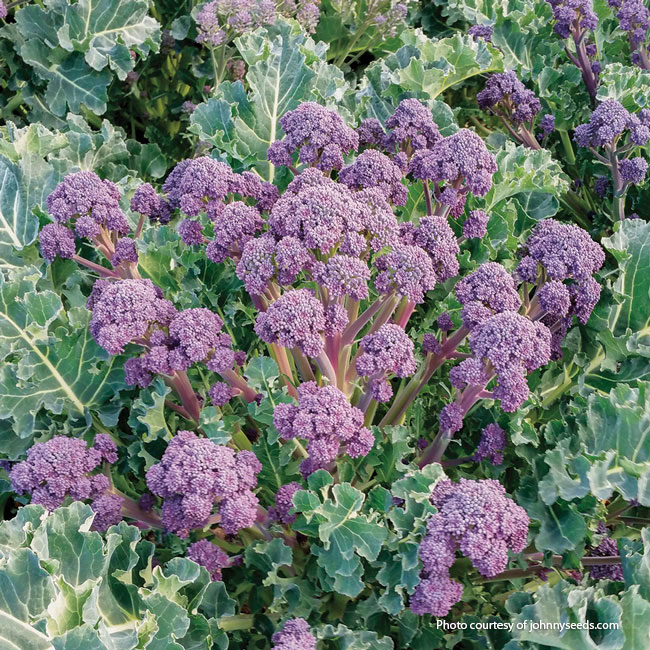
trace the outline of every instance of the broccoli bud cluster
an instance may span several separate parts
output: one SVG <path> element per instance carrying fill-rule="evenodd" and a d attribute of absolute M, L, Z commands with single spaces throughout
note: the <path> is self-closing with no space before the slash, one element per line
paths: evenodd
<path fill-rule="evenodd" d="M 64 504 L 67 497 L 73 500 L 90 500 L 95 516 L 93 524 L 97 530 L 106 530 L 109 526 L 119 523 L 122 518 L 121 510 L 122 498 L 118 495 L 109 493 L 110 481 L 106 474 L 96 472 L 104 462 L 114 464 L 117 460 L 117 447 L 108 434 L 96 434 L 93 446 L 89 447 L 83 439 L 56 436 L 44 443 L 36 443 L 28 450 L 26 460 L 16 464 L 9 473 L 12 489 L 19 495 L 30 494 L 32 503 L 42 505 L 48 510 L 52 510 Z"/>
<path fill-rule="evenodd" d="M 420 576 L 420 581 L 410 601 L 411 610 L 418 615 L 428 613 L 437 616 L 446 616 L 454 604 L 459 601 L 462 593 L 462 585 L 449 577 L 449 571 L 455 560 L 457 550 L 471 560 L 473 566 L 484 576 L 492 577 L 506 569 L 509 551 L 516 553 L 523 551 L 526 545 L 529 522 L 526 512 L 507 496 L 504 487 L 496 480 L 470 480 L 461 478 L 458 484 L 444 479 L 434 489 L 431 501 L 439 511 L 428 520 L 426 535 L 420 544 L 419 556 L 423 566 Z"/>
<path fill-rule="evenodd" d="M 252 489 L 256 487 L 258 474 L 262 467 L 253 453 L 248 451 L 235 452 L 228 447 L 216 444 L 207 438 L 200 438 L 191 431 L 179 431 L 168 444 L 160 462 L 149 468 L 146 475 L 147 485 L 150 491 L 163 499 L 162 520 L 165 530 L 186 538 L 191 530 L 206 527 L 216 505 L 219 516 L 219 524 L 226 533 L 232 534 L 253 524 L 257 516 L 258 500 Z"/>
<path fill-rule="evenodd" d="M 280 403 L 275 408 L 273 418 L 274 425 L 283 439 L 303 438 L 307 440 L 309 456 L 301 465 L 301 472 L 306 476 L 317 470 L 326 468 L 339 454 L 341 447 L 345 447 L 347 454 L 352 457 L 366 456 L 374 444 L 374 438 L 370 430 L 364 427 L 364 415 L 358 408 L 351 406 L 343 392 L 333 386 L 320 387 L 311 380 L 300 385 L 298 389 L 298 404 Z"/>

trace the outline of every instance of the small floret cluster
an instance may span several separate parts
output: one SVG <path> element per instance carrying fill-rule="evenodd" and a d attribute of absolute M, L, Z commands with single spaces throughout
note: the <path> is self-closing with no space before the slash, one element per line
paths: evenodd
<path fill-rule="evenodd" d="M 475 271 L 465 277 L 456 284 L 455 290 L 456 296 L 463 306 L 461 317 L 465 326 L 470 330 L 496 313 L 507 311 L 518 311 L 521 306 L 521 301 L 514 279 L 503 266 L 495 262 L 488 262 L 483 264 Z"/>
<path fill-rule="evenodd" d="M 70 259 L 75 255 L 75 236 L 91 239 L 109 259 L 115 252 L 111 240 L 111 235 L 126 235 L 131 229 L 119 203 L 120 191 L 116 184 L 107 180 L 102 181 L 95 173 L 85 171 L 68 174 L 47 197 L 46 202 L 48 212 L 56 222 L 44 226 L 40 233 L 41 251 L 44 258 L 52 262 L 57 257 Z M 132 240 L 122 240 L 122 252 L 117 252 L 116 265 L 124 260 L 124 248 L 132 245 Z"/>
<path fill-rule="evenodd" d="M 293 507 L 293 496 L 302 488 L 300 484 L 296 482 L 290 482 L 279 487 L 275 496 L 275 506 L 269 509 L 269 517 L 273 520 L 286 525 L 293 523 L 296 519 L 296 515 L 291 513 Z"/>
<path fill-rule="evenodd" d="M 134 193 L 130 203 L 131 210 L 149 218 L 152 223 L 157 223 L 166 224 L 171 220 L 172 210 L 168 202 L 162 199 L 155 190 L 149 183 L 144 183 L 138 186 Z"/>
<path fill-rule="evenodd" d="M 577 126 L 574 132 L 574 138 L 577 144 L 582 147 L 601 147 L 608 146 L 615 147 L 622 135 L 627 132 L 631 143 L 638 146 L 644 146 L 650 139 L 650 110 L 645 109 L 636 114 L 631 113 L 616 100 L 610 99 L 601 103 L 593 112 L 588 122 Z"/>
<path fill-rule="evenodd" d="M 298 152 L 297 162 L 325 171 L 340 170 L 344 165 L 343 156 L 358 148 L 359 141 L 358 136 L 352 128 L 348 127 L 337 113 L 314 102 L 304 102 L 295 109 L 284 114 L 279 120 L 286 137 L 272 143 L 268 150 L 268 159 L 274 165 L 291 167 L 294 162 L 293 155 Z"/>
<path fill-rule="evenodd" d="M 128 359 L 125 363 L 125 374 L 127 383 L 144 387 L 151 383 L 152 374 L 172 375 L 176 371 L 185 371 L 196 362 L 203 362 L 213 372 L 222 372 L 231 369 L 235 361 L 235 353 L 231 348 L 231 336 L 221 331 L 224 323 L 219 316 L 204 308 L 192 308 L 178 312 L 171 302 L 162 298 L 162 292 L 150 280 L 128 279 L 115 282 L 100 280 L 96 282 L 87 307 L 93 311 L 89 330 L 99 345 L 112 355 L 120 354 L 128 343 L 135 343 L 147 348 L 144 355 Z"/>
<path fill-rule="evenodd" d="M 517 125 L 524 123 L 531 123 L 541 108 L 541 103 L 532 90 L 527 89 L 518 78 L 514 70 L 509 70 L 505 72 L 492 75 L 487 81 L 484 89 L 478 93 L 477 98 L 479 106 L 482 110 L 490 109 L 497 114 Z"/>
<path fill-rule="evenodd" d="M 492 177 L 497 170 L 496 159 L 488 150 L 482 139 L 470 129 L 461 129 L 455 133 L 440 140 L 431 148 L 416 151 L 409 165 L 409 171 L 414 178 L 435 182 L 434 192 L 438 200 L 451 208 L 452 212 L 461 213 L 468 191 L 479 197 L 485 196 L 492 185 Z"/>
<path fill-rule="evenodd" d="M 262 340 L 268 343 L 276 343 L 287 348 L 299 348 L 303 354 L 312 357 L 317 357 L 323 351 L 324 345 L 323 334 L 332 326 L 328 322 L 322 303 L 307 289 L 289 290 L 270 306 L 268 310 L 259 314 L 255 326 L 255 331 Z"/>
<path fill-rule="evenodd" d="M 91 230 L 98 233 L 101 228 L 121 234 L 129 233 L 129 226 L 125 216 L 119 205 L 120 195 L 119 189 L 115 183 L 107 180 L 102 181 L 94 172 L 85 171 L 68 174 L 47 197 L 46 203 L 49 214 L 54 218 L 57 223 L 64 225 L 74 220 L 82 232 L 77 232 L 78 236 L 93 236 L 85 233 Z"/>
<path fill-rule="evenodd" d="M 486 42 L 490 43 L 493 35 L 494 28 L 490 25 L 477 24 L 471 26 L 468 31 L 468 35 L 472 36 L 474 41 L 478 41 L 481 39 Z"/>
<path fill-rule="evenodd" d="M 334 386 L 319 387 L 315 382 L 311 381 L 300 385 L 298 389 L 298 404 L 281 403 L 275 407 L 273 419 L 274 425 L 283 439 L 301 438 L 307 440 L 309 456 L 301 465 L 301 471 L 305 477 L 319 469 L 325 469 L 339 455 L 342 446 L 350 457 L 366 456 L 374 444 L 374 438 L 370 430 L 364 427 L 364 417 L 362 411 L 350 405 L 345 395 Z"/>
<path fill-rule="evenodd" d="M 206 568 L 213 582 L 222 580 L 222 569 L 227 567 L 230 563 L 229 557 L 222 549 L 205 539 L 192 543 L 187 549 L 187 558 Z"/>
<path fill-rule="evenodd" d="M 449 577 L 449 572 L 455 560 L 457 550 L 470 559 L 474 567 L 485 577 L 492 577 L 506 569 L 509 551 L 516 553 L 522 552 L 526 545 L 529 522 L 526 512 L 507 496 L 504 487 L 496 480 L 470 480 L 461 478 L 458 484 L 446 480 L 441 481 L 432 492 L 431 501 L 439 511 L 428 520 L 426 535 L 420 544 L 419 555 L 423 568 L 420 574 L 420 581 L 410 601 L 411 611 L 420 615 L 428 613 L 437 616 L 446 616 L 451 608 L 461 597 L 462 585 Z"/>
<path fill-rule="evenodd" d="M 648 37 L 650 33 L 650 12 L 642 0 L 609 0 L 609 4 L 618 9 L 616 15 L 619 20 L 619 28 L 627 33 L 628 39 L 630 46 L 632 61 L 637 65 L 645 69 L 650 69 L 650 53 L 648 41 Z"/>
<path fill-rule="evenodd" d="M 36 443 L 28 450 L 26 460 L 16 464 L 9 473 L 12 489 L 19 495 L 30 494 L 32 503 L 41 505 L 50 511 L 64 504 L 67 498 L 74 500 L 91 500 L 91 506 L 95 512 L 94 527 L 99 530 L 105 530 L 110 526 L 118 523 L 122 519 L 121 510 L 122 499 L 118 495 L 107 492 L 111 486 L 109 478 L 105 474 L 96 472 L 104 462 L 113 463 L 117 461 L 117 447 L 108 434 L 96 434 L 93 446 L 89 447 L 83 439 L 56 436 L 45 443 Z"/>
<path fill-rule="evenodd" d="M 575 315 L 581 323 L 586 323 L 600 296 L 600 285 L 591 276 L 603 266 L 605 258 L 604 253 L 600 245 L 592 240 L 586 231 L 573 224 L 564 224 L 551 219 L 545 219 L 535 226 L 527 240 L 524 250 L 525 254 L 517 268 L 517 273 L 522 281 L 536 284 L 542 270 L 547 279 L 565 284 L 570 298 L 570 308 L 566 310 L 566 293 L 555 284 L 551 290 L 540 287 L 538 300 L 542 303 L 553 319 L 559 316 Z"/>
<path fill-rule="evenodd" d="M 271 233 L 267 233 L 262 236 L 248 240 L 243 247 L 240 259 L 236 268 L 237 275 L 244 284 L 247 291 L 253 295 L 262 295 L 267 289 L 272 280 L 283 286 L 293 284 L 304 269 L 309 269 L 313 260 L 313 256 L 298 238 L 291 236 L 286 236 L 277 240 Z"/>
<path fill-rule="evenodd" d="M 162 520 L 165 530 L 186 538 L 190 531 L 204 527 L 208 524 L 216 504 L 219 524 L 226 533 L 233 534 L 253 524 L 257 516 L 258 500 L 252 490 L 257 486 L 257 475 L 263 467 L 252 452 L 244 451 L 236 453 L 228 447 L 216 444 L 207 438 L 200 438 L 191 431 L 180 431 L 170 441 L 160 462 L 154 465 L 147 471 L 146 480 L 150 491 L 163 499 Z"/>
<path fill-rule="evenodd" d="M 468 371 L 467 383 L 477 383 L 469 380 L 476 376 L 476 361 L 482 362 L 485 374 L 489 376 L 493 371 L 497 378 L 497 384 L 493 392 L 493 398 L 501 400 L 501 407 L 508 412 L 515 412 L 530 394 L 525 375 L 549 362 L 551 355 L 551 332 L 542 322 L 534 322 L 515 312 L 506 311 L 493 315 L 475 327 L 470 334 L 469 342 L 474 358 L 463 361 L 458 367 Z"/>
<path fill-rule="evenodd" d="M 306 31 L 313 33 L 319 20 L 319 0 L 298 0 L 294 2 L 281 2 L 277 3 L 273 0 L 212 0 L 202 6 L 196 15 L 197 27 L 197 42 L 216 47 L 241 34 L 263 26 L 274 24 L 276 16 L 296 18 Z"/>
<path fill-rule="evenodd" d="M 497 423 L 492 423 L 482 429 L 480 442 L 472 458 L 477 462 L 486 460 L 493 465 L 499 465 L 503 463 L 504 457 L 503 453 L 507 444 L 507 438 L 504 430 Z"/>
<path fill-rule="evenodd" d="M 593 9 L 592 0 L 547 0 L 553 10 L 553 16 L 555 20 L 554 31 L 564 38 L 569 38 L 574 31 L 595 30 L 598 23 L 598 19 Z"/>
<path fill-rule="evenodd" d="M 587 553 L 586 557 L 610 557 L 619 555 L 618 545 L 615 539 L 608 536 L 608 531 L 604 523 L 601 521 L 598 526 L 597 532 L 604 537 L 598 546 L 592 549 Z M 589 566 L 589 575 L 596 580 L 606 580 L 622 581 L 624 580 L 622 568 L 620 563 L 612 563 L 612 564 Z"/>
<path fill-rule="evenodd" d="M 387 402 L 392 396 L 393 392 L 387 376 L 408 377 L 416 371 L 417 366 L 413 355 L 414 349 L 414 343 L 400 326 L 393 324 L 384 324 L 376 332 L 368 334 L 361 339 L 359 346 L 362 351 L 356 361 L 356 369 L 359 376 L 368 377 L 369 388 L 374 399 L 379 402 Z"/>
<path fill-rule="evenodd" d="M 282 630 L 274 633 L 272 637 L 273 646 L 273 650 L 316 650 L 316 638 L 311 634 L 310 627 L 306 620 L 300 618 L 296 618 L 287 621 L 284 625 Z"/>
<path fill-rule="evenodd" d="M 90 323 L 90 331 L 95 341 L 111 355 L 120 354 L 126 345 L 136 339 L 143 338 L 154 323 L 167 326 L 178 313 L 171 302 L 163 298 L 161 290 L 149 280 L 129 279 L 112 283 L 105 280 L 95 282 L 87 307 L 93 311 Z"/>
<path fill-rule="evenodd" d="M 397 205 L 405 205 L 408 195 L 407 187 L 402 183 L 403 171 L 390 158 L 381 152 L 373 149 L 368 149 L 360 154 L 353 163 L 343 168 L 339 174 L 339 181 L 351 188 L 357 190 L 371 188 L 378 188 L 386 199 Z"/>

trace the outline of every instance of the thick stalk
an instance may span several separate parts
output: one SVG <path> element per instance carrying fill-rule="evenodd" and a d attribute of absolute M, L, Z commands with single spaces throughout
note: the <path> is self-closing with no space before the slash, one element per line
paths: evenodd
<path fill-rule="evenodd" d="M 540 564 L 535 564 L 525 569 L 513 569 L 505 571 L 491 578 L 478 578 L 478 582 L 482 584 L 491 582 L 523 578 L 547 571 L 550 567 L 545 567 Z M 617 555 L 616 556 L 584 557 L 580 560 L 583 566 L 599 566 L 617 564 L 621 564 L 621 557 Z M 558 555 L 553 555 L 552 562 L 554 567 L 561 567 L 562 561 L 562 557 Z"/>
<path fill-rule="evenodd" d="M 342 347 L 352 344 L 356 336 L 363 328 L 387 302 L 393 298 L 392 294 L 382 300 L 378 300 L 374 302 L 357 318 L 349 324 L 343 333 L 341 343 Z"/>
<path fill-rule="evenodd" d="M 372 400 L 365 411 L 364 422 L 364 426 L 369 427 L 372 425 L 377 408 L 378 404 L 376 400 Z"/>
<path fill-rule="evenodd" d="M 409 319 L 413 312 L 415 308 L 415 303 L 408 300 L 404 298 L 403 304 L 400 305 L 399 311 L 396 315 L 394 320 L 396 324 L 405 329 Z"/>
<path fill-rule="evenodd" d="M 165 381 L 176 393 L 180 399 L 182 406 L 189 415 L 191 419 L 198 423 L 200 416 L 200 412 L 201 408 L 197 396 L 190 383 L 185 371 L 175 371 L 171 377 L 165 375 Z"/>
<path fill-rule="evenodd" d="M 612 215 L 614 219 L 625 220 L 625 184 L 620 174 L 618 157 L 614 145 L 608 145 L 609 150 L 609 165 L 611 170 L 613 186 L 613 192 Z"/>
<path fill-rule="evenodd" d="M 336 372 L 327 354 L 324 351 L 316 357 L 316 361 L 323 375 L 328 379 L 329 383 L 333 386 L 337 386 L 337 377 Z"/>
<path fill-rule="evenodd" d="M 162 529 L 163 527 L 160 517 L 153 511 L 148 512 L 141 509 L 138 503 L 134 500 L 130 498 L 113 486 L 111 486 L 108 491 L 119 496 L 123 499 L 122 506 L 122 515 L 141 523 L 150 528 Z"/>
<path fill-rule="evenodd" d="M 586 51 L 585 38 L 584 32 L 581 34 L 574 32 L 573 37 L 576 44 L 576 56 L 582 76 L 588 92 L 593 101 L 596 97 L 597 91 L 597 84 L 596 77 L 594 73 Z"/>
<path fill-rule="evenodd" d="M 303 381 L 315 381 L 315 376 L 308 360 L 302 352 L 295 346 L 291 351 L 294 361 Z"/>
<path fill-rule="evenodd" d="M 219 373 L 230 386 L 239 390 L 246 401 L 250 403 L 258 399 L 259 395 L 255 390 L 250 387 L 244 378 L 239 375 L 233 370 L 226 370 Z"/>
<path fill-rule="evenodd" d="M 288 389 L 289 394 L 296 399 L 298 396 L 297 391 L 293 383 L 293 372 L 290 365 L 288 356 L 285 348 L 275 343 L 271 343 L 268 347 L 273 358 L 276 362 L 280 371 L 282 379 Z"/>
<path fill-rule="evenodd" d="M 72 258 L 75 262 L 88 268 L 100 274 L 100 276 L 107 278 L 115 278 L 117 279 L 121 277 L 121 275 L 115 271 L 106 268 L 78 255 L 75 254 Z"/>
<path fill-rule="evenodd" d="M 432 217 L 433 213 L 433 208 L 429 183 L 427 179 L 423 179 L 422 182 L 425 199 L 427 215 Z"/>
<path fill-rule="evenodd" d="M 558 130 L 565 153 L 566 158 L 569 165 L 574 165 L 576 161 L 575 155 L 568 132 L 565 130 L 559 130 Z"/>

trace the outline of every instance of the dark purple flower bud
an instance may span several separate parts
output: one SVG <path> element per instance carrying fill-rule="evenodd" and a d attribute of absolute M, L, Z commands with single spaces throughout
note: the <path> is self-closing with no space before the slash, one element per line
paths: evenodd
<path fill-rule="evenodd" d="M 234 395 L 233 389 L 227 384 L 223 382 L 216 382 L 209 390 L 209 397 L 214 405 L 220 407 L 224 406 L 231 400 Z"/>
<path fill-rule="evenodd" d="M 295 481 L 279 487 L 275 496 L 275 506 L 269 509 L 269 515 L 271 519 L 286 525 L 293 523 L 296 519 L 296 515 L 291 513 L 293 506 L 293 498 L 296 493 L 302 489 L 301 485 Z"/>
<path fill-rule="evenodd" d="M 407 189 L 402 183 L 402 170 L 386 155 L 378 151 L 369 149 L 358 156 L 354 162 L 341 170 L 338 177 L 340 182 L 355 190 L 371 188 L 378 188 L 386 198 L 396 205 L 405 205 L 408 195 Z"/>
<path fill-rule="evenodd" d="M 120 238 L 115 247 L 115 251 L 111 259 L 111 264 L 115 267 L 125 262 L 128 263 L 138 263 L 138 255 L 134 239 L 128 238 Z"/>
<path fill-rule="evenodd" d="M 470 27 L 468 31 L 468 35 L 472 36 L 474 41 L 477 41 L 481 39 L 487 42 L 491 42 L 491 40 L 493 33 L 493 26 L 489 25 L 482 25 L 478 24 Z"/>
<path fill-rule="evenodd" d="M 648 163 L 643 157 L 636 157 L 634 158 L 622 160 L 619 164 L 621 178 L 625 181 L 632 184 L 639 184 L 644 181 L 648 168 Z"/>
<path fill-rule="evenodd" d="M 230 563 L 228 555 L 223 550 L 205 539 L 192 543 L 187 549 L 187 558 L 206 568 L 212 581 L 218 581 L 222 580 L 222 569 L 228 567 Z"/>
<path fill-rule="evenodd" d="M 40 233 L 41 253 L 44 258 L 51 262 L 57 257 L 68 259 L 73 257 L 76 253 L 74 233 L 64 226 L 58 223 L 52 223 L 44 226 Z"/>
<path fill-rule="evenodd" d="M 475 238 L 483 238 L 487 233 L 487 226 L 490 217 L 482 210 L 472 210 L 463 225 L 463 236 L 468 239 Z"/>
<path fill-rule="evenodd" d="M 346 125 L 338 114 L 314 102 L 304 102 L 295 109 L 287 112 L 279 120 L 285 135 L 284 139 L 274 141 L 268 151 L 268 159 L 272 164 L 288 166 L 292 164 L 292 154 L 299 151 L 299 161 L 322 170 L 340 169 L 343 165 L 343 155 L 358 148 L 358 137 L 355 131 Z"/>
<path fill-rule="evenodd" d="M 453 322 L 450 316 L 447 312 L 444 312 L 438 316 L 437 321 L 437 325 L 440 330 L 444 332 L 450 331 L 454 326 Z"/>
<path fill-rule="evenodd" d="M 428 334 L 423 334 L 422 348 L 423 352 L 427 353 L 435 354 L 439 354 L 441 350 L 441 345 L 434 334 Z"/>
<path fill-rule="evenodd" d="M 482 429 L 481 440 L 473 456 L 473 460 L 479 462 L 486 459 L 493 465 L 499 465 L 503 463 L 504 457 L 503 452 L 506 448 L 507 442 L 505 431 L 494 422 Z"/>

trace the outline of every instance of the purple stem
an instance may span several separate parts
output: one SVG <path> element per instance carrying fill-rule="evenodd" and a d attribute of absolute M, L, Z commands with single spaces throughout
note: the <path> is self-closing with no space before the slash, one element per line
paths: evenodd
<path fill-rule="evenodd" d="M 246 401 L 250 403 L 251 402 L 256 401 L 259 395 L 255 390 L 250 387 L 244 378 L 239 375 L 233 370 L 226 370 L 219 373 L 229 385 L 239 390 Z"/>
<path fill-rule="evenodd" d="M 349 324 L 342 334 L 341 347 L 344 347 L 352 344 L 356 336 L 363 328 L 375 315 L 380 309 L 384 305 L 394 296 L 388 295 L 382 300 L 378 300 L 372 303 L 356 320 Z"/>
<path fill-rule="evenodd" d="M 469 331 L 463 324 L 451 337 L 443 342 L 440 353 L 427 355 L 426 364 L 422 372 L 418 372 L 396 396 L 389 410 L 379 424 L 379 426 L 387 426 L 399 422 L 411 403 L 426 384 L 434 373 L 443 363 L 454 355 L 458 346 L 462 343 Z"/>
<path fill-rule="evenodd" d="M 454 432 L 447 430 L 441 428 L 436 437 L 429 447 L 424 452 L 422 458 L 418 464 L 420 468 L 434 462 L 440 462 L 443 454 L 450 442 L 453 438 Z M 457 402 L 463 417 L 467 414 L 470 409 L 481 399 L 480 395 L 494 375 L 491 372 L 486 382 L 482 385 L 468 385 L 462 392 Z"/>
<path fill-rule="evenodd" d="M 98 273 L 103 277 L 108 278 L 114 278 L 118 279 L 122 276 L 115 271 L 106 268 L 87 259 L 75 254 L 72 258 L 74 261 Z"/>

